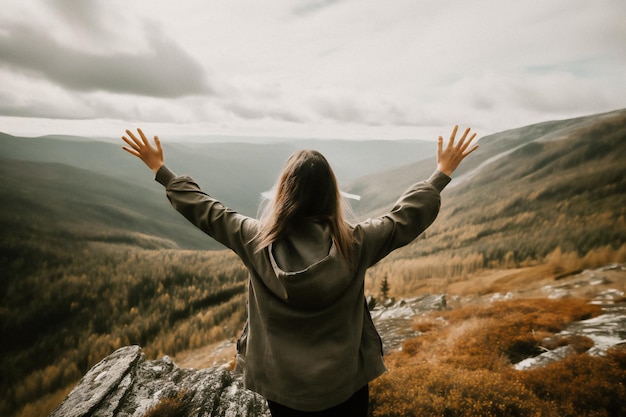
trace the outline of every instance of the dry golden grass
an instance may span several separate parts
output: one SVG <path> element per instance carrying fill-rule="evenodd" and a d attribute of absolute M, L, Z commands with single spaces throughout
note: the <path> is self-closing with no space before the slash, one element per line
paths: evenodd
<path fill-rule="evenodd" d="M 415 327 L 425 333 L 404 343 L 402 351 L 387 356 L 389 372 L 372 383 L 372 407 L 374 416 L 406 416 L 489 417 L 530 416 L 552 417 L 615 416 L 626 414 L 626 348 L 614 348 L 604 357 L 592 357 L 584 353 L 594 343 L 585 337 L 547 338 L 565 327 L 569 322 L 586 319 L 600 314 L 600 308 L 582 299 L 553 300 L 543 299 L 527 299 L 495 303 L 485 306 L 472 306 L 421 317 Z M 510 364 L 540 353 L 543 348 L 550 348 L 570 344 L 577 353 L 563 361 L 533 371 L 515 371 Z"/>
<path fill-rule="evenodd" d="M 196 369 L 207 368 L 213 366 L 226 364 L 232 362 L 236 356 L 236 345 L 234 341 L 221 341 L 223 342 L 214 343 L 203 347 L 182 352 L 173 357 L 173 361 L 181 368 L 192 368 Z"/>
<path fill-rule="evenodd" d="M 463 257 L 443 254 L 412 258 L 401 258 L 401 249 L 369 270 L 365 286 L 366 293 L 376 296 L 380 294 L 380 287 L 383 277 L 388 276 L 391 297 L 405 298 L 427 293 L 445 293 L 451 296 L 469 297 L 482 296 L 498 292 L 503 293 L 510 291 L 523 294 L 528 297 L 542 297 L 540 290 L 544 285 L 554 284 L 555 279 L 559 281 L 566 281 L 582 270 L 596 268 L 610 264 L 626 262 L 626 244 L 622 244 L 619 248 L 604 246 L 588 251 L 583 257 L 575 252 L 564 252 L 558 247 L 541 259 L 534 259 L 521 263 L 508 263 L 503 261 L 496 265 L 484 266 L 482 255 L 474 254 Z M 624 290 L 624 279 L 616 288 Z"/>

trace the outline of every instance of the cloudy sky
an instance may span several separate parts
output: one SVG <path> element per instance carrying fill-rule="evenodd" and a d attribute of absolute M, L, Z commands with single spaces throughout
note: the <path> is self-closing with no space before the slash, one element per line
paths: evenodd
<path fill-rule="evenodd" d="M 472 127 L 482 135 L 538 122 L 603 112 L 626 107 L 626 0 L 530 0 L 519 2 L 496 0 L 453 1 L 449 0 L 186 0 L 177 2 L 166 0 L 1 0 L 0 29 L 0 131 L 16 135 L 69 134 L 118 137 L 125 128 L 139 126 L 164 138 L 191 135 L 225 135 L 338 138 L 407 138 L 430 139 L 448 132 L 454 123 Z"/>

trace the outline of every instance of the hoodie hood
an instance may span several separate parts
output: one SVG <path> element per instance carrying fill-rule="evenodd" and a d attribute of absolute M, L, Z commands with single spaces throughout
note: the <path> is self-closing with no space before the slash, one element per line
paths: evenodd
<path fill-rule="evenodd" d="M 307 220 L 297 229 L 270 245 L 269 254 L 274 273 L 279 282 L 283 294 L 275 294 L 292 306 L 305 309 L 322 308 L 330 304 L 342 295 L 350 283 L 353 277 L 353 273 L 347 261 L 338 251 L 333 241 L 329 225 L 313 220 Z"/>

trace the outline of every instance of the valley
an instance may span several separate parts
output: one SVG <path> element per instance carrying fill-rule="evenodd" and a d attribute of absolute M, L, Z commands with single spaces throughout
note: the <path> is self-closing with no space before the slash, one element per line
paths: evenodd
<path fill-rule="evenodd" d="M 0 284 L 1 393 L 0 414 L 9 416 L 46 415 L 89 368 L 121 346 L 139 344 L 150 360 L 169 354 L 182 367 L 201 367 L 230 360 L 244 319 L 246 272 L 238 259 L 188 224 L 172 208 L 150 172 L 122 152 L 119 145 L 83 138 L 18 138 L 0 134 L 0 195 L 4 202 L 0 209 L 0 267 L 4 270 Z M 624 291 L 624 273 L 620 270 L 605 271 L 606 283 L 575 286 L 583 272 L 626 261 L 626 109 L 609 113 L 522 127 L 481 138 L 479 149 L 442 193 L 442 209 L 436 222 L 412 244 L 396 251 L 368 271 L 365 293 L 379 298 L 382 279 L 388 279 L 390 296 L 397 300 L 443 294 L 451 311 L 468 312 L 473 308 L 490 308 L 498 297 L 512 309 L 532 300 L 550 300 L 557 290 L 568 292 L 557 300 L 587 303 L 604 290 Z M 351 201 L 355 221 L 386 212 L 407 186 L 430 175 L 435 165 L 432 141 L 356 142 L 311 141 L 299 143 L 175 143 L 167 144 L 168 165 L 177 172 L 191 174 L 207 189 L 243 213 L 254 216 L 263 191 L 270 189 L 284 161 L 297 145 L 316 147 L 327 153 L 339 177 L 344 191 L 362 196 L 360 201 Z"/>

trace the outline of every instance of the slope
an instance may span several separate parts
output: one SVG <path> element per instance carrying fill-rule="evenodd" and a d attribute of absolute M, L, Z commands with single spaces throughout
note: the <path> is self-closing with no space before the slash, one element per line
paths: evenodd
<path fill-rule="evenodd" d="M 207 248 L 211 242 L 202 233 L 187 225 L 186 221 L 172 210 L 159 185 L 151 189 L 84 170 L 57 163 L 41 163 L 0 159 L 0 176 L 4 179 L 0 184 L 0 197 L 4 203 L 0 208 L 0 223 L 5 234 L 15 240 L 43 239 L 44 236 L 68 243 L 84 241 L 100 241 L 115 243 L 131 244 L 147 248 Z"/>
<path fill-rule="evenodd" d="M 442 210 L 437 221 L 426 233 L 427 239 L 421 239 L 396 255 L 405 258 L 445 253 L 451 256 L 483 255 L 485 264 L 502 261 L 507 256 L 514 263 L 530 259 L 540 259 L 557 248 L 582 255 L 595 248 L 606 246 L 619 247 L 626 242 L 626 109 L 609 113 L 562 121 L 548 122 L 491 135 L 480 139 L 480 147 L 455 174 L 455 178 L 442 194 Z M 354 205 L 355 210 L 362 218 L 384 212 L 411 182 L 426 178 L 435 167 L 434 160 L 408 165 L 386 173 L 367 177 L 351 183 L 349 190 L 364 195 L 360 205 Z"/>

